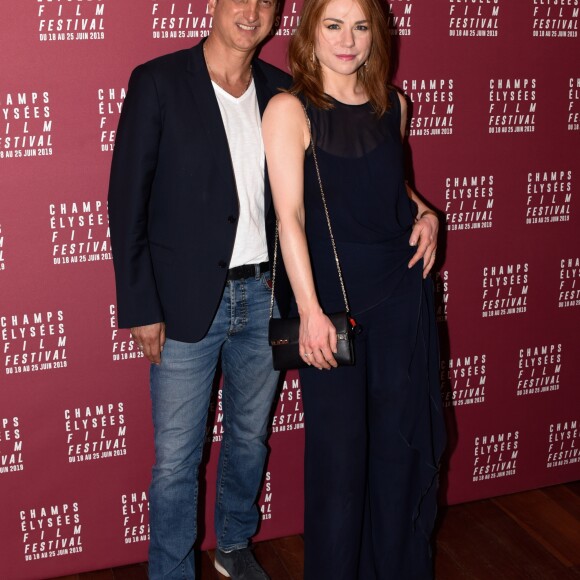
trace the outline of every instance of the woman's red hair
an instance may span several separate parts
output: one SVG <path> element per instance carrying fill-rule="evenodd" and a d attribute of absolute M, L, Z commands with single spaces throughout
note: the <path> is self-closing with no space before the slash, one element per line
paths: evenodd
<path fill-rule="evenodd" d="M 303 94 L 312 104 L 319 108 L 326 109 L 332 108 L 331 102 L 324 93 L 321 66 L 313 56 L 313 52 L 318 26 L 320 26 L 325 9 L 330 0 L 304 0 L 299 25 L 289 44 L 289 66 L 294 81 L 290 92 Z M 391 61 L 390 55 L 391 39 L 390 32 L 384 10 L 379 0 L 356 0 L 368 20 L 372 38 L 371 50 L 365 65 L 360 67 L 357 74 L 367 96 L 377 115 L 382 116 L 388 108 L 388 84 Z"/>

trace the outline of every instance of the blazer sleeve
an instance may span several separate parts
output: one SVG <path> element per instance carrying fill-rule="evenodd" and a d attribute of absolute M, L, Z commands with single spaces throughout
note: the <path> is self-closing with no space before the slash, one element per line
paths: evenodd
<path fill-rule="evenodd" d="M 139 326 L 163 321 L 163 312 L 157 289 L 148 241 L 149 201 L 157 164 L 162 124 L 161 107 L 153 75 L 142 65 L 133 71 L 119 121 L 112 161 L 108 197 L 109 222 L 116 282 L 118 323 L 120 328 Z"/>

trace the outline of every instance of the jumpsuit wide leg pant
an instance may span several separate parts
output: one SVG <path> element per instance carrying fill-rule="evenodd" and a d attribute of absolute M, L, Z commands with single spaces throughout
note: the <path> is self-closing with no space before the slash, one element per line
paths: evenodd
<path fill-rule="evenodd" d="M 424 297 L 425 291 L 419 268 L 414 268 L 397 288 L 396 294 L 356 317 L 363 330 L 356 338 L 356 366 L 322 371 L 312 368 L 300 370 L 306 426 L 305 487 L 305 580 L 425 580 L 433 577 L 430 541 L 436 510 L 436 493 L 438 449 L 442 449 L 442 429 L 435 429 L 433 436 L 431 424 L 440 422 L 441 405 L 436 369 L 428 359 L 437 355 L 437 347 L 431 335 L 434 322 L 432 307 Z"/>

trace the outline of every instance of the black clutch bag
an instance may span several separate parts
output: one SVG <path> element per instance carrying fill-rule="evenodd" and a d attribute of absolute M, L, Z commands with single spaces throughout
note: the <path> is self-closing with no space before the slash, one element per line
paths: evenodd
<path fill-rule="evenodd" d="M 308 366 L 299 353 L 299 333 L 300 319 L 296 317 L 284 319 L 271 318 L 269 324 L 269 339 L 272 349 L 274 370 L 298 369 Z M 352 324 L 346 311 L 327 315 L 337 331 L 337 352 L 333 355 L 339 366 L 350 366 L 354 364 L 354 345 Z"/>
<path fill-rule="evenodd" d="M 272 275 L 272 285 L 269 328 L 269 340 L 272 350 L 274 370 L 280 370 L 304 368 L 308 366 L 299 351 L 299 335 L 300 319 L 296 317 L 284 319 L 273 319 L 274 295 L 278 246 L 278 222 L 276 227 Z M 346 311 L 327 315 L 337 331 L 337 352 L 334 357 L 339 366 L 353 366 L 355 361 L 354 350 L 354 336 L 360 329 L 350 314 L 349 305 L 331 224 L 313 141 L 309 117 L 303 104 L 311 139 L 312 152 L 332 246 Z"/>

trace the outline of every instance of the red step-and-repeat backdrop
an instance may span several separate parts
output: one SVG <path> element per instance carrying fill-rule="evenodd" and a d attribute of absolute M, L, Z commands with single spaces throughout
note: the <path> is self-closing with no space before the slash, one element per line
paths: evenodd
<path fill-rule="evenodd" d="M 131 70 L 140 62 L 196 43 L 209 32 L 212 23 L 203 0 L 19 0 L 0 3 L 0 289 L 0 552 L 4 579 L 42 578 L 145 560 L 148 537 L 148 487 L 153 456 L 147 366 L 126 331 L 117 329 L 106 199 L 108 175 L 117 124 Z M 580 245 L 577 234 L 580 224 L 580 83 L 579 0 L 392 0 L 388 7 L 397 53 L 396 83 L 410 99 L 409 155 L 413 185 L 441 212 L 444 224 L 435 279 L 441 346 L 442 393 L 451 441 L 442 481 L 442 499 L 454 503 L 577 479 L 580 474 L 578 422 L 580 418 L 577 366 L 580 356 Z M 283 385 L 272 422 L 271 451 L 260 502 L 262 521 L 259 539 L 301 532 L 303 416 L 298 376 L 291 372 Z M 216 459 L 222 433 L 220 395 L 216 393 L 204 467 L 203 545 L 213 545 L 212 515 Z M 287 43 L 299 22 L 301 1 L 285 0 L 275 33 L 261 55 L 284 69 Z"/>

